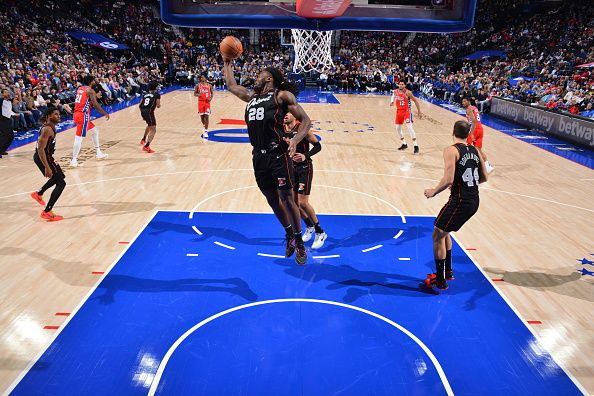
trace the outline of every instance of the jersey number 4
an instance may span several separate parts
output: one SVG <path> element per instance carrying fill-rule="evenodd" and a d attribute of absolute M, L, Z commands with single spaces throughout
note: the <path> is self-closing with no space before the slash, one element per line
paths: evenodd
<path fill-rule="evenodd" d="M 264 119 L 264 109 L 263 107 L 260 107 L 256 108 L 250 108 L 248 112 L 248 120 L 251 121 L 257 120 L 260 121 Z"/>
<path fill-rule="evenodd" d="M 463 174 L 462 176 L 462 180 L 466 183 L 467 183 L 468 187 L 473 187 L 476 183 L 477 187 L 479 183 L 479 173 L 478 168 L 467 168 Z"/>

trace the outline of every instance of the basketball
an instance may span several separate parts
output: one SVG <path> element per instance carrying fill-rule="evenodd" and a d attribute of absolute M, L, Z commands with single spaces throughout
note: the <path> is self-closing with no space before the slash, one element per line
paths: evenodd
<path fill-rule="evenodd" d="M 240 40 L 233 36 L 226 36 L 221 42 L 219 46 L 220 51 L 221 55 L 225 58 L 231 59 L 235 59 L 239 57 L 243 52 L 243 48 L 242 44 Z"/>

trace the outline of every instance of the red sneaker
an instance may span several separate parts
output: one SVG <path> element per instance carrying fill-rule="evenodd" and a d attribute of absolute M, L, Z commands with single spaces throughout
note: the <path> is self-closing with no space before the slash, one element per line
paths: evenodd
<path fill-rule="evenodd" d="M 435 273 L 431 273 L 433 274 L 427 274 L 427 278 L 425 279 L 423 283 L 426 287 L 430 289 L 434 287 L 434 286 L 442 290 L 447 290 L 449 286 L 445 280 L 442 282 L 438 281 L 437 277 Z"/>
<path fill-rule="evenodd" d="M 139 144 L 144 146 L 146 143 L 147 142 L 143 139 L 142 139 Z"/>
<path fill-rule="evenodd" d="M 53 211 L 48 212 L 42 211 L 40 215 L 41 218 L 48 221 L 53 222 L 63 220 L 63 216 L 57 215 L 53 213 Z"/>
<path fill-rule="evenodd" d="M 38 192 L 34 192 L 29 195 L 36 201 L 36 202 L 43 206 L 47 205 L 46 204 L 43 199 L 41 195 L 38 194 Z"/>
<path fill-rule="evenodd" d="M 148 153 L 154 153 L 156 152 L 149 147 L 144 146 L 142 150 Z"/>

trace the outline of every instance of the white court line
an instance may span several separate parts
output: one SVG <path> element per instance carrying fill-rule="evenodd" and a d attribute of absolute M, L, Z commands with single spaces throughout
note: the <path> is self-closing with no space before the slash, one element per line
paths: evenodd
<path fill-rule="evenodd" d="M 403 258 L 398 258 L 399 261 L 410 261 L 411 259 L 412 258 L 407 258 L 401 257 Z"/>
<path fill-rule="evenodd" d="M 192 226 L 192 229 L 199 235 L 203 235 L 203 234 L 196 226 Z"/>
<path fill-rule="evenodd" d="M 417 336 L 401 325 L 375 312 L 351 305 L 327 300 L 295 298 L 284 299 L 268 300 L 256 302 L 234 307 L 218 313 L 207 318 L 192 327 L 179 337 L 170 347 L 161 361 L 148 392 L 149 396 L 155 395 L 165 369 L 171 357 L 178 347 L 191 335 L 196 331 L 205 325 L 221 317 L 239 310 L 250 308 L 256 306 L 279 303 L 299 302 L 306 303 L 316 303 L 336 306 L 358 311 L 383 321 L 397 329 L 403 333 L 411 339 L 422 349 L 433 364 L 438 374 L 448 396 L 453 396 L 454 394 L 450 384 L 440 363 L 432 352 Z"/>
<path fill-rule="evenodd" d="M 210 196 L 197 203 L 191 210 L 189 215 L 189 219 L 193 219 L 194 214 L 197 208 L 203 204 L 204 203 L 213 198 L 223 195 L 227 193 L 243 190 L 248 189 L 254 188 L 257 186 L 252 185 L 250 186 L 241 187 L 224 191 L 221 192 Z"/>
<path fill-rule="evenodd" d="M 379 244 L 381 245 L 377 245 L 366 249 L 360 250 L 365 253 L 371 251 L 379 249 L 383 247 L 383 245 Z"/>
<path fill-rule="evenodd" d="M 169 172 L 122 177 L 107 179 L 94 180 L 85 182 L 69 184 L 70 187 L 91 184 L 123 180 L 140 179 L 151 177 L 159 177 L 171 175 L 217 172 L 229 172 L 246 171 L 253 172 L 253 169 L 244 168 L 242 169 L 222 169 L 200 170 Z M 413 180 L 424 181 L 430 181 L 435 182 L 439 180 L 401 175 L 354 171 L 330 170 L 316 169 L 316 172 L 343 173 L 359 175 L 369 175 L 391 177 Z M 520 196 L 527 198 L 573 208 L 583 210 L 594 213 L 594 209 L 590 209 L 577 206 L 556 201 L 512 192 L 484 187 L 480 187 L 486 191 L 491 191 Z M 30 191 L 23 192 L 0 196 L 0 199 L 8 198 L 16 196 L 30 194 Z"/>
<path fill-rule="evenodd" d="M 277 258 L 285 258 L 287 257 L 279 255 L 271 254 L 261 253 L 257 253 L 258 256 L 266 257 Z"/>
<path fill-rule="evenodd" d="M 406 219 L 401 211 L 395 206 L 389 202 L 383 199 L 378 197 L 371 194 L 348 188 L 340 187 L 325 185 L 317 185 L 317 184 L 313 186 L 320 187 L 331 188 L 345 191 L 354 192 L 365 196 L 374 198 L 381 202 L 385 203 L 387 205 L 396 211 L 400 217 L 402 222 L 406 224 Z"/>
<path fill-rule="evenodd" d="M 236 248 L 222 243 L 218 241 L 214 241 L 213 243 L 217 245 L 225 248 L 231 250 L 235 250 Z"/>
<path fill-rule="evenodd" d="M 535 332 L 533 328 L 527 323 L 516 308 L 500 290 L 494 283 L 491 278 L 475 260 L 470 253 L 460 241 L 456 235 L 450 234 L 451 236 L 471 260 L 474 265 L 481 273 L 491 285 L 493 288 L 505 302 L 515 314 L 518 318 L 526 327 L 536 340 L 541 339 Z M 539 347 L 541 348 L 549 354 L 553 360 L 565 373 L 573 382 L 576 386 L 584 395 L 588 394 L 585 389 L 569 371 L 561 364 L 557 361 L 551 351 L 547 351 L 539 342 Z"/>
<path fill-rule="evenodd" d="M 107 269 L 78 305 L 60 326 L 43 350 L 35 357 L 19 375 L 5 392 L 6 395 L 10 394 L 15 389 L 18 384 L 31 369 L 35 363 L 37 363 L 42 356 L 49 348 L 74 317 L 95 291 L 101 282 L 107 277 L 110 272 L 148 225 L 154 218 L 159 211 L 154 211 L 147 221 L 130 241 L 130 242 Z"/>
<path fill-rule="evenodd" d="M 250 168 L 245 168 L 241 169 L 216 169 L 184 171 L 172 172 L 156 173 L 144 175 L 118 177 L 111 179 L 92 180 L 87 182 L 68 184 L 71 187 L 89 184 L 95 184 L 113 181 L 135 179 L 143 179 L 147 177 L 157 177 L 173 175 L 179 175 L 197 173 L 220 172 L 253 172 L 254 170 Z M 429 181 L 436 182 L 436 179 L 431 179 L 384 173 L 349 171 L 326 169 L 316 169 L 316 172 L 343 173 L 347 173 L 355 175 L 367 175 L 393 177 L 403 179 Z M 594 213 L 594 209 L 589 209 L 543 198 L 535 197 L 528 195 L 486 187 L 480 187 L 486 191 L 493 191 L 513 195 L 517 195 L 522 197 L 559 205 Z M 19 193 L 0 196 L 0 199 L 8 198 L 31 193 L 31 190 Z"/>
<path fill-rule="evenodd" d="M 323 187 L 327 188 L 353 192 L 369 197 L 374 198 L 390 207 L 395 210 L 403 223 L 406 223 L 406 219 L 401 211 L 395 206 L 389 202 L 383 199 L 373 195 L 367 193 L 352 189 L 348 188 L 325 185 L 320 185 L 314 184 L 315 187 Z M 251 185 L 228 190 L 217 193 L 206 198 L 196 204 L 191 210 L 189 214 L 189 219 L 193 219 L 195 213 L 199 206 L 213 198 L 223 195 L 227 193 L 249 189 L 254 189 L 258 186 L 254 185 Z M 197 232 L 201 235 L 203 234 L 194 226 L 192 226 L 196 232 Z"/>
<path fill-rule="evenodd" d="M 404 232 L 404 230 L 400 230 L 393 238 L 394 239 L 398 239 Z"/>
<path fill-rule="evenodd" d="M 314 256 L 311 258 L 315 259 L 319 259 L 334 258 L 338 258 L 341 256 L 337 254 L 335 255 L 319 256 Z"/>
<path fill-rule="evenodd" d="M 188 257 L 197 257 L 200 255 L 196 253 L 189 253 L 185 255 Z"/>

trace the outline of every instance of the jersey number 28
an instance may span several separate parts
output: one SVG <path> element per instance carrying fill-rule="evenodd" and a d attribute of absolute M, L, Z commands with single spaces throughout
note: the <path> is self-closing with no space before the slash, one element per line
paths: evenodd
<path fill-rule="evenodd" d="M 473 187 L 476 183 L 477 187 L 479 183 L 479 173 L 478 168 L 467 168 L 463 174 L 462 176 L 462 180 L 466 183 L 467 183 L 468 187 Z"/>
<path fill-rule="evenodd" d="M 259 121 L 264 119 L 264 109 L 263 107 L 260 107 L 256 108 L 250 108 L 248 112 L 248 120 L 251 121 L 257 120 Z"/>

